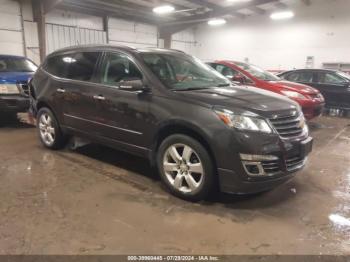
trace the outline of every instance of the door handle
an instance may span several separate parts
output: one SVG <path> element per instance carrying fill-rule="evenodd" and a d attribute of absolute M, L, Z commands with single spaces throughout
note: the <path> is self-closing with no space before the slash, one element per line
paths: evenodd
<path fill-rule="evenodd" d="M 100 95 L 95 95 L 92 97 L 96 100 L 105 100 L 105 97 Z"/>
<path fill-rule="evenodd" d="M 65 89 L 58 88 L 57 91 L 59 93 L 65 93 L 66 92 Z"/>

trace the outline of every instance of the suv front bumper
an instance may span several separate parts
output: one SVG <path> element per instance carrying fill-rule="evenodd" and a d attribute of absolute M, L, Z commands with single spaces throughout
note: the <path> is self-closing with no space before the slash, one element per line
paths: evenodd
<path fill-rule="evenodd" d="M 218 168 L 219 182 L 221 191 L 226 193 L 247 194 L 256 193 L 266 191 L 284 183 L 294 177 L 297 172 L 304 168 L 307 161 L 307 155 L 311 152 L 313 140 L 311 137 L 305 137 L 301 139 L 287 140 L 279 140 L 271 144 L 265 143 L 265 150 L 255 148 L 255 150 L 248 150 L 248 148 L 242 153 L 232 159 L 235 164 L 235 168 Z M 255 153 L 249 155 L 248 151 Z"/>
<path fill-rule="evenodd" d="M 30 104 L 29 99 L 30 98 L 19 95 L 0 95 L 0 112 L 3 113 L 13 113 L 24 112 L 28 111 Z"/>

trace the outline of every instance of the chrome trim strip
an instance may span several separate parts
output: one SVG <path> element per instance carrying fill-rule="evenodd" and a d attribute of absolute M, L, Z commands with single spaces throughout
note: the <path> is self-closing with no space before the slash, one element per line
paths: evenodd
<path fill-rule="evenodd" d="M 139 135 L 143 135 L 143 133 L 136 131 L 131 130 L 117 127 L 101 123 L 95 121 L 89 120 L 82 118 L 67 114 L 65 114 L 63 115 L 71 118 L 80 120 L 96 124 L 112 128 L 127 132 L 132 133 Z"/>

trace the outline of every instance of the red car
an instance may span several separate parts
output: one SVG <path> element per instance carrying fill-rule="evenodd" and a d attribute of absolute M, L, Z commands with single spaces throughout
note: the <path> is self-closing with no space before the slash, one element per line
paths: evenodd
<path fill-rule="evenodd" d="M 303 110 L 305 118 L 309 120 L 320 115 L 322 112 L 325 102 L 324 98 L 318 90 L 306 85 L 283 80 L 269 72 L 263 70 L 258 67 L 245 63 L 225 60 L 223 61 L 217 61 L 213 63 L 208 63 L 209 65 L 229 79 L 239 84 L 249 85 L 268 90 L 286 96 L 300 104 Z"/>

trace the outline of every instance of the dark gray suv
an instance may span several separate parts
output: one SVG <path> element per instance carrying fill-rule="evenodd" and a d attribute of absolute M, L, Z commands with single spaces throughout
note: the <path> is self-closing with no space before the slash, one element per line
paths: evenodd
<path fill-rule="evenodd" d="M 100 46 L 84 46 L 64 49 L 49 55 L 35 75 L 30 85 L 33 108 L 38 120 L 38 133 L 43 145 L 54 150 L 64 146 L 68 137 L 73 135 L 148 158 L 152 164 L 157 166 L 161 177 L 168 189 L 175 195 L 190 200 L 198 200 L 207 197 L 218 186 L 222 191 L 234 193 L 254 193 L 268 190 L 288 180 L 304 166 L 306 159 L 312 148 L 312 139 L 299 106 L 290 100 L 279 95 L 252 87 L 234 86 L 224 77 L 197 59 L 179 51 L 159 49 L 134 49 L 126 47 Z"/>

